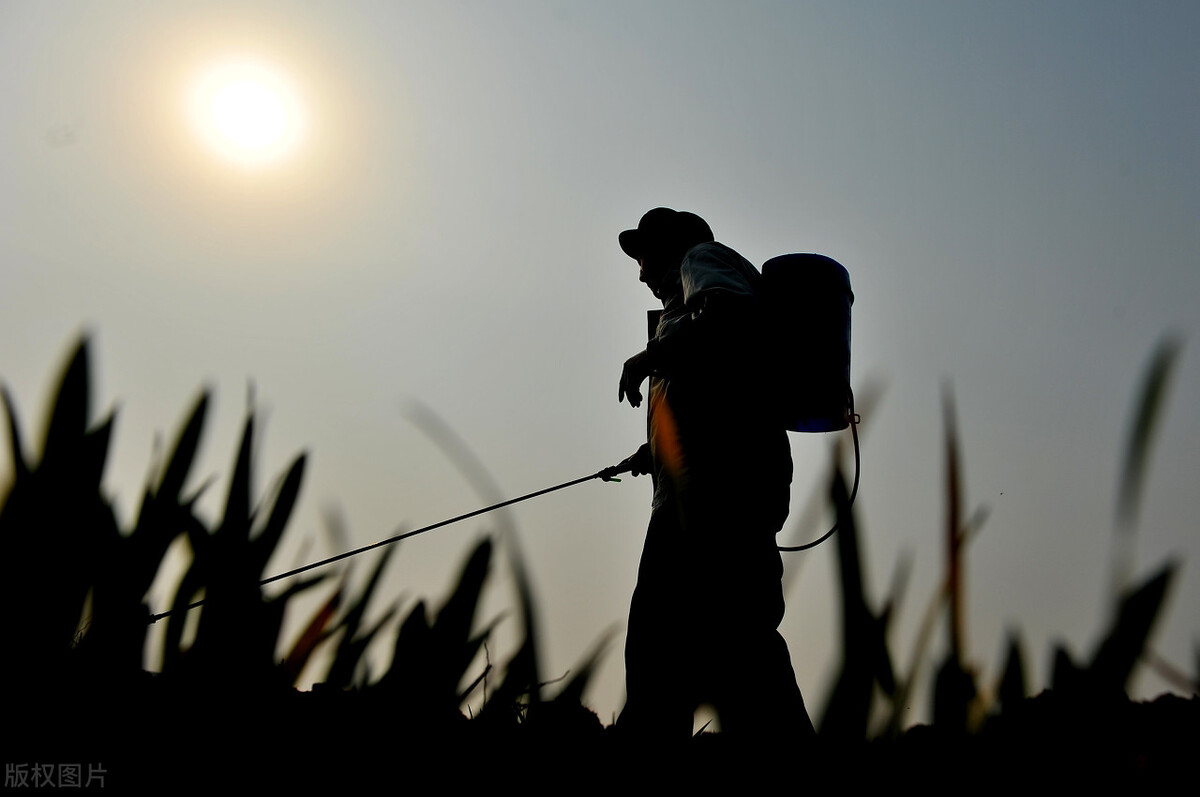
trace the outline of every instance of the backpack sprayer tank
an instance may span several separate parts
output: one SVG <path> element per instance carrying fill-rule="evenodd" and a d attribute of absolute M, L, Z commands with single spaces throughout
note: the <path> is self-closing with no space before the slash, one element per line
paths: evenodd
<path fill-rule="evenodd" d="M 772 328 L 770 332 L 780 349 L 774 359 L 778 366 L 773 393 L 783 422 L 787 429 L 798 432 L 824 432 L 841 430 L 848 426 L 853 411 L 850 384 L 850 309 L 854 299 L 847 270 L 836 261 L 823 255 L 805 253 L 777 256 L 763 263 L 764 295 Z"/>

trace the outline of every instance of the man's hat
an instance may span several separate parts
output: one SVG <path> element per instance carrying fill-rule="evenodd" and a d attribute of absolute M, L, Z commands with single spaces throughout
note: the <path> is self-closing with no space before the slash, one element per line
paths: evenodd
<path fill-rule="evenodd" d="M 713 241 L 714 237 L 708 224 L 697 214 L 661 207 L 650 210 L 643 215 L 637 228 L 620 232 L 619 242 L 623 251 L 636 261 L 650 250 L 678 248 L 685 251 L 696 244 Z"/>

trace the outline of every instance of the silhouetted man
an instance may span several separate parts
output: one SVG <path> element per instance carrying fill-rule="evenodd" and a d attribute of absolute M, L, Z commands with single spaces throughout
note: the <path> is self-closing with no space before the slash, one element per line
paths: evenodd
<path fill-rule="evenodd" d="M 637 736 L 685 740 L 691 733 L 695 707 L 710 702 L 717 710 L 723 731 L 746 738 L 780 739 L 813 736 L 813 729 L 796 682 L 786 644 L 776 629 L 783 616 L 782 564 L 774 537 L 788 515 L 791 474 L 790 448 L 783 425 L 773 421 L 764 392 L 767 343 L 756 294 L 762 275 L 735 251 L 715 241 L 707 222 L 694 214 L 656 207 L 618 237 L 622 250 L 640 264 L 640 278 L 664 306 L 647 347 L 624 363 L 618 397 L 640 406 L 642 382 L 649 376 L 648 443 L 607 473 L 651 473 L 654 484 L 652 511 L 630 611 L 625 654 L 627 701 L 617 727 Z"/>

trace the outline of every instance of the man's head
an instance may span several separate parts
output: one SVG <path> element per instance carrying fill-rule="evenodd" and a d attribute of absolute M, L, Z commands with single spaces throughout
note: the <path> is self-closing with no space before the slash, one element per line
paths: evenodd
<path fill-rule="evenodd" d="M 623 251 L 638 262 L 641 269 L 640 279 L 657 295 L 666 275 L 678 269 L 686 252 L 697 244 L 713 241 L 714 237 L 708 224 L 696 214 L 660 207 L 648 211 L 641 219 L 637 228 L 624 231 L 619 235 L 619 242 Z"/>

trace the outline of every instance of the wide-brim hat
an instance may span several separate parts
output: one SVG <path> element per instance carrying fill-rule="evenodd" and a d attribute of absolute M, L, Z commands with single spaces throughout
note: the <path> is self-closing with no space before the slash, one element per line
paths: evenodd
<path fill-rule="evenodd" d="M 642 216 L 636 229 L 625 230 L 619 234 L 619 245 L 627 255 L 636 260 L 652 250 L 673 249 L 685 250 L 697 244 L 715 240 L 711 229 L 705 220 L 693 213 L 658 206 Z"/>

